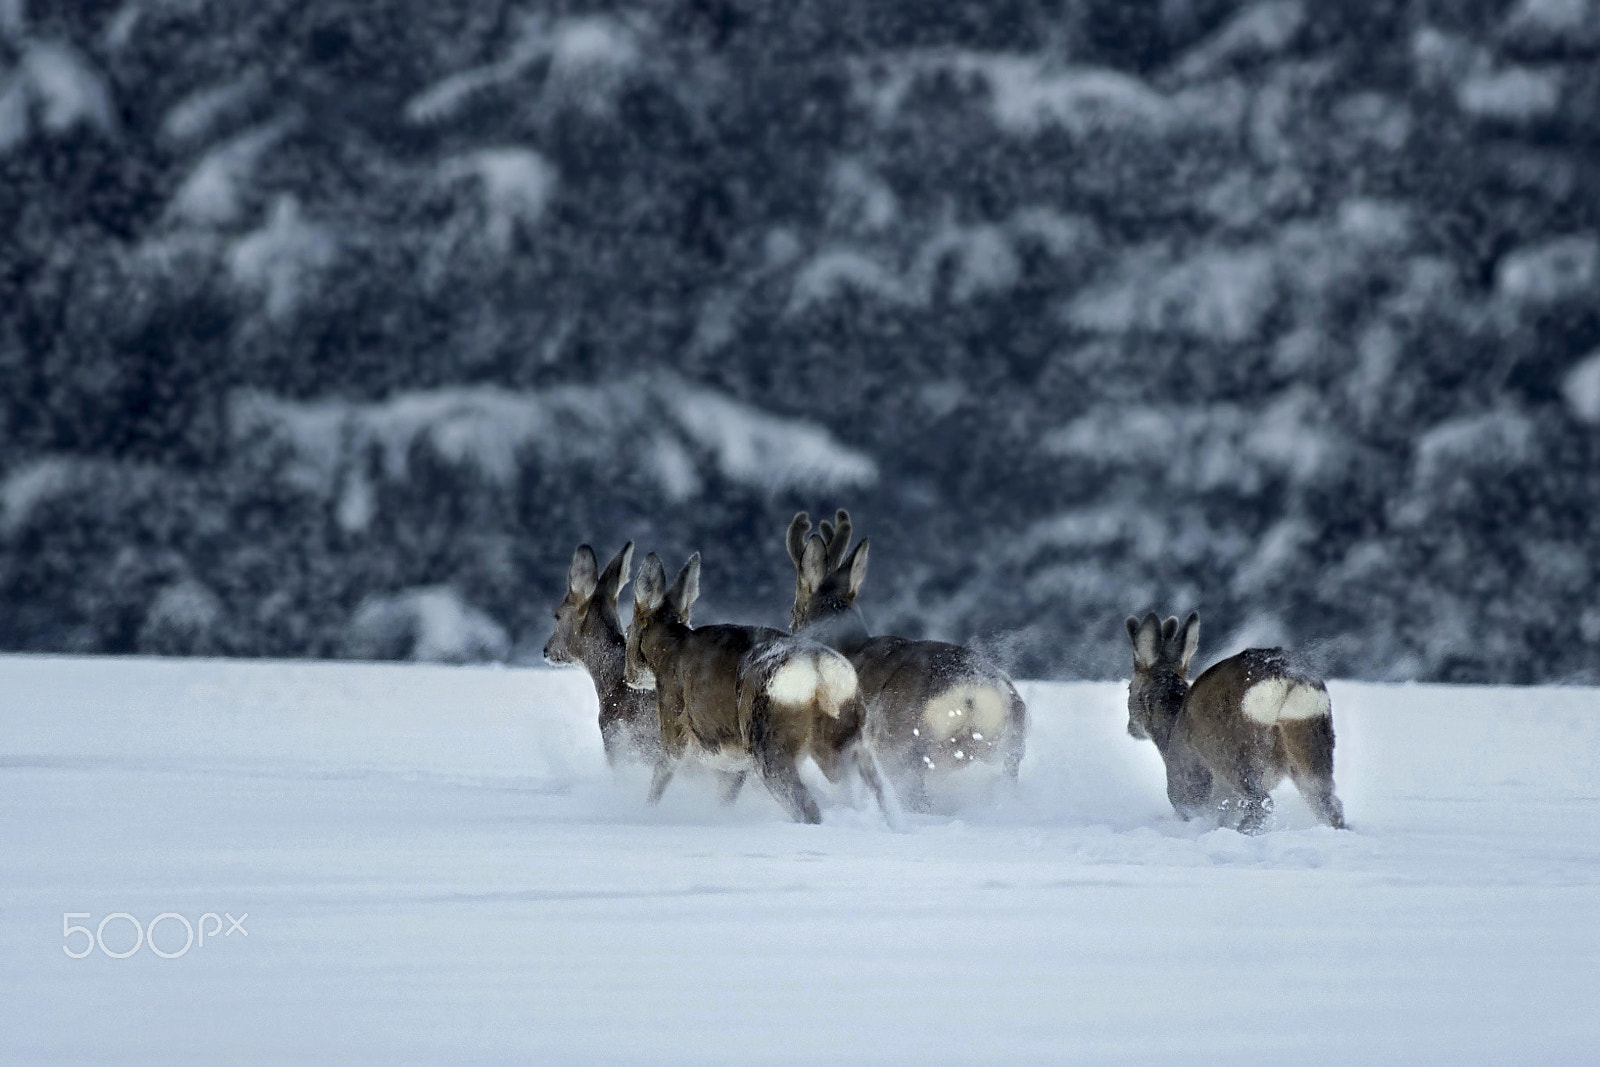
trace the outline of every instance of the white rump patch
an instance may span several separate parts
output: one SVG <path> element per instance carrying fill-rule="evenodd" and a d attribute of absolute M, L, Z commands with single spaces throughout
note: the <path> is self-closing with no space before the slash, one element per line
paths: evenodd
<path fill-rule="evenodd" d="M 1246 691 L 1241 702 L 1241 710 L 1246 717 L 1263 725 L 1271 726 L 1282 720 L 1303 720 L 1331 715 L 1331 704 L 1325 690 L 1284 678 L 1269 678 L 1255 684 Z"/>
<path fill-rule="evenodd" d="M 1008 702 L 1007 696 L 997 688 L 984 684 L 967 683 L 955 686 L 929 700 L 923 710 L 923 721 L 936 741 L 946 741 L 957 735 L 988 734 L 998 735 L 1006 722 Z"/>
<path fill-rule="evenodd" d="M 820 646 L 813 645 L 792 651 L 767 682 L 767 695 L 775 703 L 791 707 L 813 706 L 830 717 L 839 718 L 841 705 L 856 695 L 857 679 L 853 666 L 842 655 Z"/>
<path fill-rule="evenodd" d="M 1277 722 L 1280 710 L 1288 693 L 1290 682 L 1281 678 L 1270 678 L 1257 683 L 1246 690 L 1241 702 L 1241 710 L 1246 717 L 1260 724 L 1270 726 Z"/>
<path fill-rule="evenodd" d="M 822 653 L 817 656 L 816 665 L 818 680 L 818 698 L 823 711 L 831 717 L 838 718 L 842 703 L 850 700 L 857 692 L 857 676 L 850 662 L 838 654 Z"/>
<path fill-rule="evenodd" d="M 809 656 L 799 655 L 788 660 L 773 674 L 767 685 L 768 695 L 774 702 L 787 705 L 802 705 L 810 703 L 814 698 L 820 681 L 816 667 Z"/>
<path fill-rule="evenodd" d="M 1279 712 L 1279 720 L 1303 720 L 1331 716 L 1331 704 L 1327 691 L 1299 683 L 1291 689 Z"/>

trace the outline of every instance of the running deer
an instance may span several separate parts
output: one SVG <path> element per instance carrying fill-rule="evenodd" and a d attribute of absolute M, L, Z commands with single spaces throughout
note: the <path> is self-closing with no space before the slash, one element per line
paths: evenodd
<path fill-rule="evenodd" d="M 819 805 L 799 776 L 800 762 L 810 754 L 831 781 L 841 781 L 853 767 L 867 782 L 892 828 L 899 824 L 896 800 L 863 737 L 864 713 L 855 673 L 847 659 L 823 645 L 766 627 L 733 625 L 689 626 L 691 609 L 699 594 L 700 556 L 692 555 L 669 590 L 659 558 L 650 553 L 635 580 L 634 614 L 627 638 L 625 672 L 630 687 L 655 688 L 662 748 L 649 793 L 649 802 L 658 803 L 682 758 L 692 754 L 720 772 L 723 802 L 732 803 L 751 768 L 795 821 L 819 823 Z"/>
<path fill-rule="evenodd" d="M 595 554 L 588 544 L 578 546 L 569 567 L 566 595 L 554 610 L 556 627 L 544 650 L 545 660 L 554 665 L 582 665 L 592 680 L 599 703 L 599 728 L 608 762 L 614 767 L 624 760 L 633 759 L 653 764 L 660 753 L 660 737 L 654 693 L 628 688 L 624 679 L 626 640 L 616 605 L 622 586 L 628 581 L 634 545 L 630 542 L 599 572 Z"/>
<path fill-rule="evenodd" d="M 928 810 L 928 780 L 976 764 L 998 764 L 1015 780 L 1024 754 L 1028 710 L 1008 676 L 969 648 L 945 642 L 870 635 L 855 602 L 866 574 L 869 540 L 863 539 L 850 549 L 852 530 L 849 514 L 841 508 L 832 523 L 824 520 L 813 535 L 808 514 L 797 513 L 787 531 L 786 544 L 797 578 L 791 623 L 791 632 L 819 640 L 843 653 L 855 668 L 868 710 L 868 739 L 884 762 L 890 777 L 913 810 Z"/>
<path fill-rule="evenodd" d="M 1326 685 L 1281 648 L 1249 649 L 1212 666 L 1189 685 L 1188 667 L 1198 647 L 1199 615 L 1192 612 L 1181 626 L 1174 616 L 1162 622 L 1153 611 L 1141 620 L 1130 615 L 1125 624 L 1134 652 L 1134 670 L 1129 690 L 1129 734 L 1137 739 L 1152 739 L 1166 764 L 1168 796 L 1176 812 L 1185 819 L 1212 812 L 1246 833 L 1259 833 L 1272 809 L 1271 790 L 1289 776 L 1320 820 L 1336 829 L 1345 827 L 1342 806 L 1333 789 L 1334 731 Z"/>

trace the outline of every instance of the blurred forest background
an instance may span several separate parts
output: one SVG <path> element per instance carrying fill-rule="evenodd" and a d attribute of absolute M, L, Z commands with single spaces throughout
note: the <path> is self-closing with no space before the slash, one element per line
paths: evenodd
<path fill-rule="evenodd" d="M 1293 643 L 1343 677 L 1600 682 L 1600 462 L 1600 3 L 1595 0 L 989 0 L 638 0 L 629 4 L 490 0 L 0 0 L 0 649 L 81 652 L 534 660 L 576 543 L 706 555 L 704 618 L 785 622 L 793 580 L 781 533 L 793 510 L 850 507 L 875 548 L 862 604 L 876 630 L 972 641 L 1025 677 L 1105 677 L 1126 673 L 1125 613 L 1201 609 L 1205 659 L 1251 644 Z"/>

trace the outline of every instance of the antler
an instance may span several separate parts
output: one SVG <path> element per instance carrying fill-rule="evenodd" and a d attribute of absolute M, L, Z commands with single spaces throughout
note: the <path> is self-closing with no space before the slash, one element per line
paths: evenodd
<path fill-rule="evenodd" d="M 828 574 L 825 563 L 827 552 L 825 538 L 820 534 L 812 534 L 806 540 L 798 570 L 801 588 L 812 593 L 820 589 L 826 581 Z"/>
<path fill-rule="evenodd" d="M 836 514 L 835 521 L 830 531 L 827 524 L 823 524 L 826 548 L 826 569 L 830 573 L 838 569 L 843 562 L 852 536 L 852 526 L 848 512 L 840 508 Z"/>
<path fill-rule="evenodd" d="M 786 536 L 786 542 L 788 553 L 797 570 L 801 567 L 806 539 L 811 526 L 808 512 L 802 511 L 795 515 L 788 529 Z"/>

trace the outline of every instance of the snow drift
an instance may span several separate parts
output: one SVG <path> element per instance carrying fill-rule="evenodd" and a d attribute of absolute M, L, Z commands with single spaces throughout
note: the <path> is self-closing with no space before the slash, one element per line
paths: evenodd
<path fill-rule="evenodd" d="M 1339 738 L 1336 771 L 1353 830 L 1318 828 L 1292 789 L 1280 790 L 1276 829 L 1255 839 L 1175 820 L 1165 802 L 1156 750 L 1125 736 L 1125 690 L 1117 684 L 1023 684 L 1035 725 L 1019 788 L 949 816 L 913 817 L 908 834 L 889 834 L 876 812 L 833 796 L 820 827 L 792 825 L 759 789 L 720 809 L 709 783 L 684 782 L 655 810 L 643 806 L 644 773 L 611 776 L 600 749 L 592 690 L 581 671 L 0 657 L 0 1014 L 0 1048 L 12 1062 L 596 1062 L 1169 1063 L 1264 1057 L 1294 1063 L 1575 1063 L 1600 1048 L 1600 790 L 1600 692 L 1330 684 Z M 143 950 L 124 959 L 63 953 L 63 915 L 193 916 L 248 913 L 247 931 L 168 960 Z M 171 919 L 160 930 L 163 952 L 182 947 Z M 121 919 L 104 936 L 133 938 Z"/>

